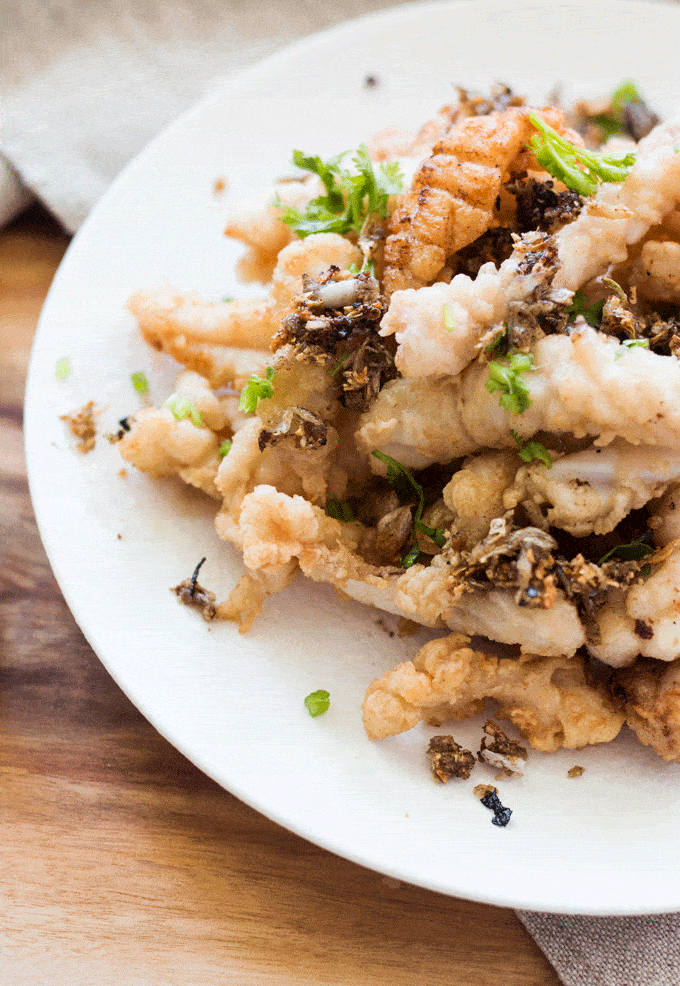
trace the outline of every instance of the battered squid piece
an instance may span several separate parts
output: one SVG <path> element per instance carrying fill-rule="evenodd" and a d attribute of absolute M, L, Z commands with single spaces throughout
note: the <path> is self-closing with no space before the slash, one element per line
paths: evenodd
<path fill-rule="evenodd" d="M 669 664 L 643 659 L 630 668 L 617 672 L 614 678 L 614 692 L 622 700 L 627 724 L 636 734 L 642 744 L 652 747 L 665 761 L 680 761 L 680 659 Z"/>
<path fill-rule="evenodd" d="M 209 302 L 190 295 L 182 295 L 170 289 L 151 293 L 135 293 L 127 305 L 137 319 L 142 333 L 147 342 L 208 379 L 211 386 L 216 388 L 232 383 L 240 390 L 252 374 L 262 375 L 270 358 L 269 351 L 272 338 L 280 328 L 282 318 L 289 314 L 295 300 L 302 290 L 302 276 L 317 277 L 334 264 L 343 269 L 362 262 L 362 252 L 342 236 L 335 234 L 316 234 L 283 246 L 277 257 L 267 298 Z"/>
<path fill-rule="evenodd" d="M 580 321 L 568 335 L 550 335 L 537 342 L 533 350 L 535 369 L 522 373 L 522 382 L 527 388 L 530 406 L 519 415 L 500 408 L 497 394 L 488 391 L 489 366 L 475 361 L 461 376 L 439 380 L 397 380 L 387 384 L 360 423 L 356 444 L 362 449 L 377 448 L 418 469 L 436 462 L 444 463 L 480 448 L 517 448 L 513 430 L 525 441 L 539 432 L 564 433 L 580 438 L 591 435 L 602 445 L 618 437 L 632 444 L 671 448 L 680 444 L 680 362 L 641 348 L 629 348 Z"/>
<path fill-rule="evenodd" d="M 282 206 L 303 210 L 313 198 L 322 193 L 323 188 L 317 176 L 309 174 L 304 179 L 278 182 L 274 193 L 269 192 L 254 197 L 241 203 L 226 219 L 225 235 L 242 241 L 249 249 L 239 263 L 238 272 L 244 281 L 256 280 L 266 282 L 270 280 L 280 251 L 295 237 L 290 228 L 281 221 Z"/>
<path fill-rule="evenodd" d="M 396 360 L 400 372 L 407 377 L 458 374 L 482 348 L 485 334 L 505 321 L 511 304 L 528 299 L 542 281 L 527 276 L 521 262 L 524 249 L 524 238 L 497 271 L 492 264 L 482 266 L 475 281 L 460 273 L 448 284 L 437 284 L 415 291 L 411 289 L 394 291 L 381 329 L 385 335 L 395 334 L 399 345 Z M 673 149 L 680 141 L 680 122 L 680 118 L 657 128 L 640 143 L 635 163 L 623 184 L 602 184 L 576 218 L 553 235 L 556 254 L 550 284 L 551 291 L 576 291 L 617 264 L 627 261 L 631 247 L 674 211 L 680 179 L 680 156 Z"/>
<path fill-rule="evenodd" d="M 493 699 L 500 704 L 495 718 L 509 719 L 535 749 L 550 752 L 563 748 L 575 749 L 588 745 L 611 741 L 620 731 L 624 717 L 602 688 L 588 683 L 584 659 L 578 658 L 499 658 L 470 649 L 468 637 L 456 634 L 426 644 L 413 661 L 403 663 L 369 685 L 363 705 L 363 723 L 369 738 L 380 739 L 408 730 L 424 720 L 437 725 L 483 713 L 486 699 Z"/>
<path fill-rule="evenodd" d="M 507 510 L 520 503 L 534 524 L 543 528 L 556 527 L 579 537 L 593 533 L 601 535 L 612 531 L 626 515 L 664 493 L 669 484 L 680 479 L 680 454 L 677 450 L 634 446 L 618 439 L 605 448 L 591 448 L 557 459 L 549 470 L 543 462 L 535 462 L 519 470 L 512 488 L 507 491 L 501 500 Z"/>
<path fill-rule="evenodd" d="M 667 492 L 650 521 L 659 550 L 644 559 L 648 566 L 648 572 L 631 587 L 623 599 L 615 597 L 598 616 L 599 642 L 587 644 L 592 656 L 611 666 L 618 667 L 632 664 L 639 655 L 665 662 L 674 662 L 680 653 L 680 542 L 676 539 L 680 533 L 677 517 L 678 485 Z"/>
<path fill-rule="evenodd" d="M 118 445 L 122 457 L 142 471 L 156 477 L 176 475 L 185 482 L 202 490 L 210 496 L 220 499 L 215 480 L 220 463 L 218 432 L 223 432 L 229 421 L 228 400 L 220 401 L 211 391 L 206 380 L 193 372 L 184 372 L 178 376 L 176 395 L 189 401 L 199 416 L 197 425 L 189 416 L 179 420 L 168 407 L 149 407 L 128 418 L 128 431 L 123 430 Z"/>
<path fill-rule="evenodd" d="M 535 129 L 529 121 L 530 108 L 513 107 L 500 112 L 461 120 L 434 146 L 432 155 L 423 163 L 413 179 L 410 191 L 401 197 L 389 221 L 385 252 L 384 288 L 389 297 L 397 290 L 422 287 L 434 281 L 449 257 L 478 238 L 493 224 L 496 205 L 503 183 L 511 173 L 526 170 L 528 165 L 541 170 L 525 147 Z M 567 133 L 562 114 L 552 107 L 539 111 L 558 132 Z M 570 139 L 580 140 L 570 132 Z"/>
<path fill-rule="evenodd" d="M 486 452 L 466 459 L 461 469 L 455 472 L 443 491 L 443 499 L 453 514 L 457 532 L 467 549 L 472 548 L 488 534 L 491 521 L 503 513 L 503 494 L 514 478 L 517 470 L 517 456 L 509 452 Z"/>

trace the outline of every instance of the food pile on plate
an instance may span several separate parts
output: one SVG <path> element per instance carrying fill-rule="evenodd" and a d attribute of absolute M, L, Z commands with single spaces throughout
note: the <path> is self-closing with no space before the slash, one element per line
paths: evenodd
<path fill-rule="evenodd" d="M 363 709 L 366 732 L 374 740 L 409 729 L 422 720 L 438 724 L 479 714 L 490 697 L 536 749 L 549 751 L 611 741 L 625 722 L 666 760 L 680 759 L 680 254 L 680 119 L 658 124 L 628 84 L 601 105 L 564 113 L 558 106 L 530 106 L 501 86 L 486 100 L 465 94 L 415 134 L 390 130 L 329 161 L 295 150 L 298 177 L 282 180 L 267 198 L 247 203 L 229 218 L 226 233 L 246 243 L 239 274 L 269 285 L 266 298 L 211 302 L 171 292 L 134 295 L 129 304 L 147 341 L 185 366 L 163 407 L 149 407 L 130 418 L 118 446 L 124 459 L 153 476 L 175 475 L 217 501 L 216 533 L 242 550 L 247 573 L 226 601 L 210 607 L 211 617 L 237 619 L 246 631 L 270 594 L 283 590 L 299 572 L 373 606 L 444 632 L 416 655 L 369 685 Z"/>

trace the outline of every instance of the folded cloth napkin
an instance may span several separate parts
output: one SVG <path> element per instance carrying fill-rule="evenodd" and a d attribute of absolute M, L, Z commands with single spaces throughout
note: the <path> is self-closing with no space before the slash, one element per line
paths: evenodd
<path fill-rule="evenodd" d="M 5 106 L 2 150 L 7 161 L 0 160 L 0 224 L 27 201 L 18 178 L 51 209 L 69 231 L 74 231 L 117 173 L 156 133 L 227 75 L 250 64 L 298 37 L 361 14 L 395 5 L 396 0 L 290 0 L 274 5 L 258 0 L 97 0 L 5 0 L 3 21 L 5 61 Z M 519 912 L 519 916 L 567 986 L 670 986 L 680 983 L 680 915 L 621 918 L 591 918 Z"/>

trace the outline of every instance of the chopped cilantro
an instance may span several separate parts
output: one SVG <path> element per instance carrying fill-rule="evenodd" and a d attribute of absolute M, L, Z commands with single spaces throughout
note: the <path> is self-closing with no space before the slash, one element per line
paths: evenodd
<path fill-rule="evenodd" d="M 629 80 L 620 84 L 610 97 L 610 103 L 611 109 L 606 112 L 595 115 L 592 120 L 602 130 L 605 140 L 613 135 L 625 132 L 625 124 L 623 112 L 624 103 L 635 101 L 640 101 L 642 97 L 635 83 Z"/>
<path fill-rule="evenodd" d="M 601 565 L 607 561 L 614 558 L 618 560 L 625 561 L 638 560 L 652 553 L 654 549 L 648 542 L 650 535 L 645 534 L 635 541 L 627 544 L 622 544 L 615 547 L 608 552 L 600 559 L 598 564 Z"/>
<path fill-rule="evenodd" d="M 499 406 L 510 413 L 521 414 L 530 407 L 532 403 L 527 386 L 520 378 L 521 373 L 535 369 L 533 355 L 515 353 L 504 363 L 493 361 L 489 363 L 489 377 L 485 385 L 490 394 L 500 390 Z"/>
<path fill-rule="evenodd" d="M 590 303 L 588 297 L 582 290 L 578 289 L 575 293 L 573 297 L 572 303 L 567 310 L 569 317 L 569 321 L 574 321 L 577 315 L 582 315 L 586 322 L 592 327 L 599 328 L 601 324 L 603 311 L 605 300 Z"/>
<path fill-rule="evenodd" d="M 199 427 L 203 427 L 203 420 L 200 412 L 189 398 L 179 393 L 175 393 L 170 396 L 163 406 L 169 409 L 177 420 L 190 419 L 194 426 Z"/>
<path fill-rule="evenodd" d="M 221 298 L 222 303 L 230 303 L 234 301 L 235 300 L 233 296 L 225 296 Z"/>
<path fill-rule="evenodd" d="M 354 515 L 351 506 L 345 501 L 340 501 L 331 499 L 327 501 L 326 508 L 326 512 L 331 518 L 348 523 L 354 521 Z"/>
<path fill-rule="evenodd" d="M 561 181 L 569 188 L 586 197 L 593 195 L 596 191 L 599 182 L 623 182 L 635 160 L 635 156 L 629 153 L 621 157 L 587 150 L 572 143 L 561 136 L 533 112 L 529 117 L 530 121 L 540 132 L 541 136 L 535 135 L 530 142 L 532 151 L 540 165 L 553 177 Z"/>
<path fill-rule="evenodd" d="M 251 375 L 248 383 L 241 393 L 239 404 L 239 409 L 249 414 L 256 414 L 258 400 L 269 398 L 273 395 L 273 388 L 271 382 L 276 372 L 273 367 L 267 366 L 265 373 L 265 377 L 263 378 L 256 374 Z"/>
<path fill-rule="evenodd" d="M 71 372 L 71 365 L 68 357 L 61 357 L 56 361 L 55 370 L 56 379 L 61 381 L 67 379 Z"/>
<path fill-rule="evenodd" d="M 425 500 L 423 488 L 415 479 L 410 471 L 396 460 L 375 448 L 371 454 L 386 465 L 388 482 L 395 487 L 401 499 L 408 499 L 407 490 L 410 486 L 417 496 L 417 502 L 413 522 L 412 547 L 401 559 L 403 568 L 409 568 L 414 564 L 420 553 L 416 536 L 417 531 L 430 538 L 441 548 L 446 542 L 446 535 L 443 528 L 430 528 L 422 522 Z"/>
<path fill-rule="evenodd" d="M 510 431 L 517 444 L 518 448 L 518 455 L 524 462 L 529 463 L 535 460 L 542 461 L 548 469 L 552 468 L 553 463 L 548 451 L 541 443 L 532 440 L 525 443 L 515 430 Z"/>
<path fill-rule="evenodd" d="M 490 354 L 494 354 L 498 356 L 503 356 L 507 354 L 508 341 L 507 332 L 507 323 L 491 343 L 485 347 L 485 351 Z"/>
<path fill-rule="evenodd" d="M 282 211 L 281 219 L 302 238 L 314 233 L 331 232 L 343 235 L 352 232 L 358 236 L 367 216 L 375 214 L 384 219 L 387 215 L 387 206 L 390 195 L 398 193 L 404 184 L 397 162 L 383 163 L 375 170 L 365 145 L 361 145 L 352 158 L 354 172 L 341 166 L 343 159 L 349 152 L 337 156 L 324 163 L 319 156 L 306 156 L 299 150 L 293 151 L 293 163 L 302 169 L 318 175 L 326 193 L 309 202 L 304 211 L 275 202 Z"/>
<path fill-rule="evenodd" d="M 452 305 L 448 304 L 444 304 L 443 307 L 444 327 L 447 332 L 450 332 L 454 330 L 456 326 L 454 310 Z"/>
<path fill-rule="evenodd" d="M 321 689 L 307 695 L 304 700 L 304 703 L 312 717 L 316 717 L 326 712 L 330 706 L 330 695 L 328 691 Z"/>
<path fill-rule="evenodd" d="M 232 440 L 224 440 L 221 444 L 219 448 L 219 452 L 220 458 L 226 457 L 230 450 L 232 446 Z"/>
<path fill-rule="evenodd" d="M 652 569 L 650 564 L 647 563 L 641 567 L 640 573 L 644 578 L 648 577 L 651 573 Z"/>
<path fill-rule="evenodd" d="M 140 371 L 138 371 L 131 374 L 131 381 L 138 394 L 143 395 L 148 394 L 149 386 L 148 381 L 144 373 Z"/>
<path fill-rule="evenodd" d="M 649 348 L 649 339 L 645 338 L 637 338 L 635 339 L 627 339 L 622 341 L 620 349 L 615 356 L 615 360 L 617 360 L 623 356 L 627 350 L 635 348 Z"/>

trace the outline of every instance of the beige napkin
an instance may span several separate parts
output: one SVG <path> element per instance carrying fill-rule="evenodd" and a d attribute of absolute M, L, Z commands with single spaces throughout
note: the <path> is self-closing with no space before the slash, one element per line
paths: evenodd
<path fill-rule="evenodd" d="M 5 93 L 2 151 L 17 173 L 0 164 L 0 221 L 26 200 L 15 175 L 59 217 L 67 230 L 74 231 L 121 168 L 169 122 L 227 76 L 303 35 L 364 13 L 396 5 L 396 0 L 293 0 L 274 5 L 253 0 L 3 0 L 4 87 Z M 568 986 L 677 986 L 680 982 L 680 915 L 601 919 L 520 912 L 519 916 Z"/>

